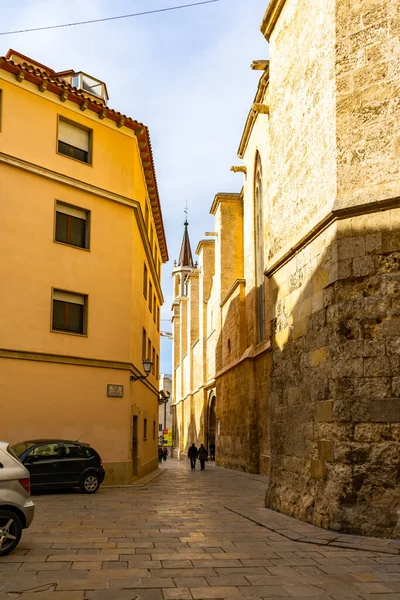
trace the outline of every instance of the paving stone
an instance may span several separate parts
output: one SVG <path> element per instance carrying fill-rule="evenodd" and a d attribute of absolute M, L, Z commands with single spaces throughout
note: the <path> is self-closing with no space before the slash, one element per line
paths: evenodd
<path fill-rule="evenodd" d="M 283 585 L 284 589 L 288 591 L 291 596 L 297 597 L 301 597 L 305 598 L 308 597 L 321 596 L 321 589 L 310 585 Z"/>
<path fill-rule="evenodd" d="M 243 596 L 238 588 L 234 587 L 208 587 L 210 588 L 202 587 L 195 587 L 189 589 L 194 599 L 203 599 L 201 600 L 210 599 L 223 599 L 238 598 L 242 598 Z"/>
<path fill-rule="evenodd" d="M 244 597 L 255 596 L 263 598 L 280 597 L 290 597 L 290 593 L 281 586 L 253 586 L 249 587 L 240 587 L 239 589 Z"/>
<path fill-rule="evenodd" d="M 192 596 L 188 588 L 175 588 L 173 589 L 167 589 L 163 590 L 164 599 L 167 600 L 192 600 Z"/>
<path fill-rule="evenodd" d="M 48 571 L 52 570 L 56 571 L 57 570 L 70 570 L 72 563 L 70 562 L 49 562 L 39 562 L 25 563 L 21 565 L 20 571 L 40 571 L 44 570 Z"/>
<path fill-rule="evenodd" d="M 86 592 L 84 596 L 85 600 L 164 600 L 164 598 L 161 590 L 153 589 L 155 590 L 136 590 L 138 589 L 126 590 L 114 589 L 112 590 L 106 590 Z"/>
<path fill-rule="evenodd" d="M 20 597 L 23 600 L 82 600 L 84 597 L 84 591 L 66 592 L 49 591 L 45 592 L 41 591 L 40 592 L 26 593 L 22 593 Z"/>
<path fill-rule="evenodd" d="M 6 560 L 0 559 L 0 596 L 8 593 L 7 600 L 17 599 L 20 594 L 35 594 L 35 600 L 43 600 L 41 596 L 50 592 L 54 597 L 84 600 L 169 600 L 246 599 L 310 598 L 317 600 L 398 600 L 400 579 L 400 554 L 396 556 L 397 546 L 369 539 L 368 546 L 356 536 L 348 536 L 341 543 L 344 547 L 332 546 L 332 534 L 264 509 L 265 480 L 209 466 L 206 478 L 194 480 L 186 464 L 170 460 L 162 477 L 141 488 L 102 488 L 97 495 L 65 494 L 35 496 L 36 505 L 35 528 L 26 531 L 18 551 Z M 298 535 L 307 536 L 307 542 L 292 540 Z M 381 553 L 378 549 L 390 550 L 393 554 Z M 312 535 L 317 542 L 309 544 Z M 164 495 L 167 486 L 171 494 Z M 348 545 L 368 550 L 358 550 Z"/>

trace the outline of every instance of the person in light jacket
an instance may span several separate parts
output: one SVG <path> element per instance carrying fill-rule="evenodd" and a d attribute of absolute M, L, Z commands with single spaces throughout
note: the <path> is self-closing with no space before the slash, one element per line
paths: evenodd
<path fill-rule="evenodd" d="M 198 457 L 200 461 L 201 466 L 201 470 L 204 470 L 205 468 L 205 463 L 208 457 L 208 452 L 206 448 L 205 448 L 203 444 L 202 443 L 198 451 Z"/>

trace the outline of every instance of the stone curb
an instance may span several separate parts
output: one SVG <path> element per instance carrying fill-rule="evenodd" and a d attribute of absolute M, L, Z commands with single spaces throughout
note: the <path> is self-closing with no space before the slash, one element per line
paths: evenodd
<path fill-rule="evenodd" d="M 344 534 L 339 534 L 326 530 L 321 529 L 309 524 L 298 521 L 300 527 L 310 529 L 310 535 L 305 535 L 290 528 L 290 523 L 293 519 L 284 515 L 276 514 L 265 507 L 266 514 L 258 517 L 251 511 L 225 506 L 226 509 L 233 513 L 243 517 L 292 541 L 312 544 L 317 545 L 329 546 L 395 555 L 400 555 L 400 541 L 387 539 L 373 538 L 366 538 Z M 278 520 L 282 522 L 282 526 L 274 525 L 268 517 L 268 513 L 273 513 L 275 521 Z"/>

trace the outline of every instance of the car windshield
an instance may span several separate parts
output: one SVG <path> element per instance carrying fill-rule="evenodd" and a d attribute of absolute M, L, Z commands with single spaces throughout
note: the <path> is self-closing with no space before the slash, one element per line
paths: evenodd
<path fill-rule="evenodd" d="M 11 446 L 11 450 L 15 453 L 17 457 L 19 457 L 28 449 L 36 445 L 37 443 L 38 442 L 30 441 L 25 441 Z"/>

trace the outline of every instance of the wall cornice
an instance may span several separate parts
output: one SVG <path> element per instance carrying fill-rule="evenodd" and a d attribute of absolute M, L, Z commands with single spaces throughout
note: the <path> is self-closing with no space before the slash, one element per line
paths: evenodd
<path fill-rule="evenodd" d="M 199 255 L 201 251 L 204 247 L 214 247 L 215 245 L 215 240 L 209 240 L 204 239 L 200 240 L 195 251 L 195 255 Z"/>
<path fill-rule="evenodd" d="M 115 361 L 111 360 L 72 356 L 53 353 L 47 353 L 28 351 L 24 350 L 6 349 L 0 348 L 0 359 L 8 359 L 34 361 L 41 362 L 98 368 L 128 371 L 133 374 L 139 376 L 143 374 L 133 363 L 121 361 Z M 158 389 L 146 379 L 142 382 L 153 391 L 158 394 Z"/>
<path fill-rule="evenodd" d="M 284 248 L 278 257 L 274 257 L 269 263 L 263 274 L 269 278 L 285 264 L 290 260 L 305 246 L 309 243 L 323 231 L 336 222 L 342 220 L 349 218 L 396 208 L 400 207 L 400 197 L 393 198 L 382 200 L 367 204 L 348 207 L 331 211 L 293 245 L 289 249 Z"/>
<path fill-rule="evenodd" d="M 260 29 L 262 33 L 269 43 L 271 34 L 274 28 L 282 10 L 286 0 L 270 0 L 269 4 L 265 13 L 263 19 Z"/>
<path fill-rule="evenodd" d="M 237 193 L 217 193 L 214 198 L 210 211 L 210 214 L 215 215 L 219 205 L 223 202 L 243 202 L 243 197 L 241 192 Z"/>
<path fill-rule="evenodd" d="M 224 305 L 239 286 L 245 287 L 246 283 L 246 279 L 240 278 L 242 279 L 236 279 L 225 295 L 222 299 L 220 303 L 220 304 L 221 309 Z"/>
<path fill-rule="evenodd" d="M 249 361 L 253 361 L 257 359 L 261 355 L 268 352 L 271 348 L 269 340 L 255 346 L 249 347 L 242 355 L 240 358 L 230 363 L 230 364 L 223 368 L 215 374 L 215 381 L 222 376 L 242 363 Z"/>
<path fill-rule="evenodd" d="M 257 107 L 261 105 L 265 91 L 269 83 L 269 62 L 267 67 L 260 79 L 254 100 L 248 115 L 238 150 L 238 157 L 243 158 L 253 129 L 260 112 Z M 268 116 L 264 113 L 261 113 L 262 114 Z"/>
<path fill-rule="evenodd" d="M 164 300 L 150 244 L 148 238 L 145 224 L 141 209 L 140 203 L 136 200 L 120 195 L 110 191 L 56 172 L 13 156 L 0 152 L 0 164 L 4 164 L 11 167 L 17 168 L 34 175 L 39 176 L 54 182 L 74 188 L 80 191 L 94 195 L 101 198 L 133 208 L 135 216 L 147 259 L 152 275 L 154 284 L 156 288 L 161 304 Z"/>

